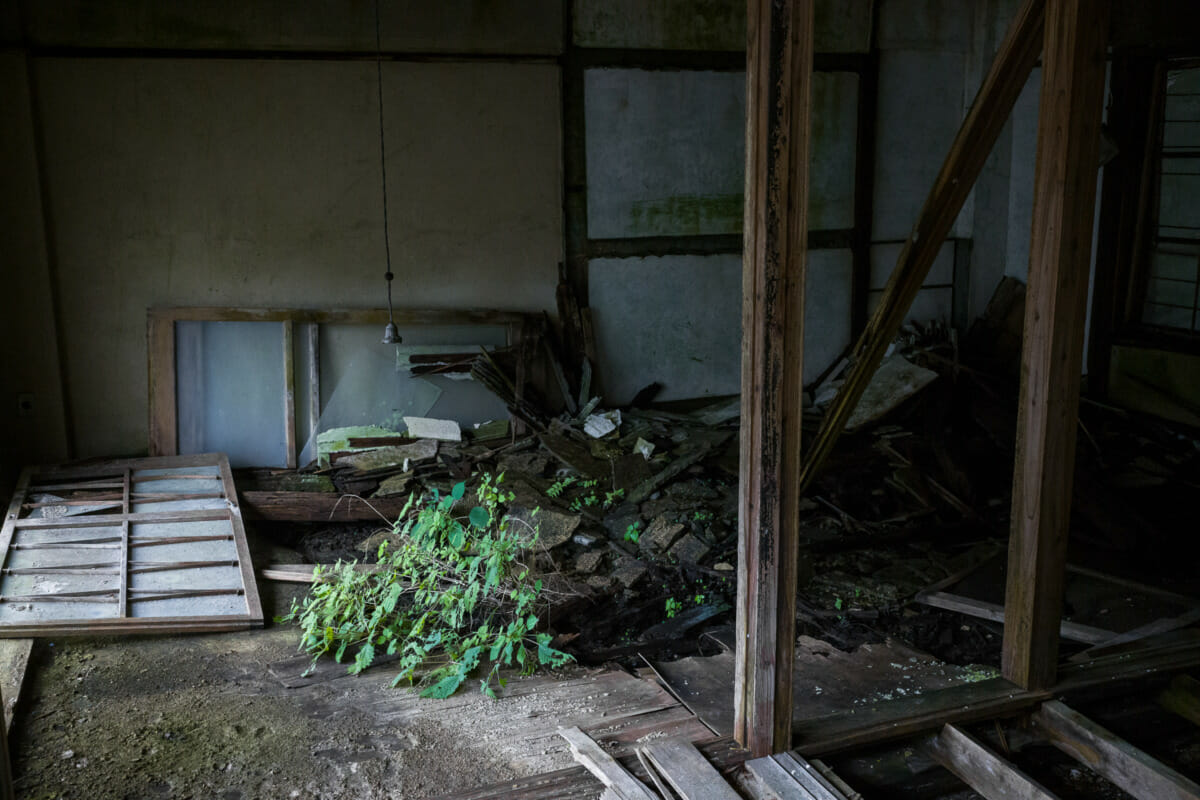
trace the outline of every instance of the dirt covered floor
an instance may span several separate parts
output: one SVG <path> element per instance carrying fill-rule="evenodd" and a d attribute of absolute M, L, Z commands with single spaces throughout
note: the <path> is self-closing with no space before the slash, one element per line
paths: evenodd
<path fill-rule="evenodd" d="M 567 688 L 530 694 L 519 679 L 510 684 L 508 696 L 492 701 L 468 689 L 449 701 L 420 700 L 403 689 L 387 689 L 392 673 L 384 666 L 357 678 L 334 671 L 331 679 L 289 688 L 283 684 L 303 671 L 295 663 L 298 634 L 294 627 L 275 625 L 259 631 L 206 635 L 112 639 L 42 640 L 36 643 L 14 726 L 13 754 L 17 797 L 33 800 L 125 798 L 418 798 L 572 765 L 565 746 L 513 734 L 508 720 L 539 721 L 553 739 L 557 718 L 605 714 L 610 699 L 582 693 L 595 672 L 577 666 L 548 677 L 528 680 Z M 286 588 L 272 605 L 289 600 Z"/>

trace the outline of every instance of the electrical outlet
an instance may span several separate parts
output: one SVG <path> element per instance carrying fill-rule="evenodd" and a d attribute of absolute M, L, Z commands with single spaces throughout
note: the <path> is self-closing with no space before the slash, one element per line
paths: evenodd
<path fill-rule="evenodd" d="M 26 392 L 17 394 L 17 413 L 19 417 L 30 417 L 34 415 L 35 411 L 35 403 L 34 394 Z"/>

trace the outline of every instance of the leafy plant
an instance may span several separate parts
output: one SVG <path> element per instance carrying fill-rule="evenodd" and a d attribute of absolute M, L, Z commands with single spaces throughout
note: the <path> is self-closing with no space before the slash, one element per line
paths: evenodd
<path fill-rule="evenodd" d="M 502 478 L 485 476 L 477 491 L 478 504 L 463 517 L 452 516 L 452 509 L 465 493 L 465 483 L 459 483 L 443 498 L 435 489 L 429 499 L 410 497 L 394 527 L 399 543 L 392 550 L 386 541 L 379 549 L 379 570 L 361 574 L 352 563 L 340 563 L 324 576 L 317 567 L 315 587 L 280 620 L 297 622 L 302 629 L 301 649 L 317 658 L 330 651 L 339 663 L 349 651 L 355 655 L 348 671 L 357 674 L 371 665 L 379 653 L 400 654 L 400 669 L 392 685 L 405 681 L 422 686 L 422 697 L 450 697 L 481 662 L 492 663 L 481 683 L 481 692 L 494 697 L 493 684 L 504 686 L 500 668 L 515 665 L 528 675 L 540 664 L 560 667 L 572 657 L 551 647 L 549 634 L 536 632 L 538 600 L 543 589 L 541 579 L 533 580 L 524 561 L 537 543 L 537 531 L 518 528 L 519 522 L 504 514 L 502 504 L 513 499 L 499 488 Z"/>
<path fill-rule="evenodd" d="M 627 527 L 624 533 L 624 540 L 637 544 L 640 536 L 640 521 L 635 521 Z"/>
<path fill-rule="evenodd" d="M 668 619 L 674 618 L 683 608 L 683 603 L 675 598 L 673 597 L 668 597 L 665 603 L 665 611 Z"/>
<path fill-rule="evenodd" d="M 562 495 L 564 491 L 578 480 L 573 476 L 568 476 L 551 484 L 546 490 L 546 495 L 552 498 L 558 498 Z"/>

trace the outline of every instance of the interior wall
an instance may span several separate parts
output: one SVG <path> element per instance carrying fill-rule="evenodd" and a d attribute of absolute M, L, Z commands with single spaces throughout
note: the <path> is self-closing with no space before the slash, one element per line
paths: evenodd
<path fill-rule="evenodd" d="M 156 3 L 59 1 L 22 4 L 33 80 L 6 68 L 3 83 L 5 105 L 32 86 L 36 116 L 17 123 L 15 136 L 41 140 L 51 247 L 48 271 L 35 253 L 18 254 L 14 265 L 21 274 L 49 276 L 58 294 L 67 401 L 76 457 L 144 452 L 147 444 L 146 308 L 161 305 L 379 307 L 385 304 L 385 264 L 373 4 L 315 3 L 248 4 L 219 0 L 179 8 Z M 559 68 L 552 56 L 561 48 L 561 3 L 481 0 L 428 4 L 383 1 L 384 49 L 453 55 L 438 58 L 400 54 L 382 64 L 387 156 L 387 202 L 395 301 L 398 307 L 552 310 L 562 243 Z M 47 331 L 49 287 L 41 285 L 36 302 L 13 307 L 20 328 Z M 32 147 L 3 151 L 4 169 L 33 175 Z M 40 437 L 13 456 L 23 462 L 54 457 L 53 437 Z M 51 386 L 58 373 L 50 358 L 41 358 L 26 383 Z M 40 204 L 6 199 L 15 213 L 31 216 Z M 303 50 L 301 57 L 255 57 L 267 50 Z M 21 358 L 22 341 L 7 340 L 7 356 Z M 97 54 L 74 47 L 136 48 Z M 137 48 L 184 48 L 178 56 Z M 204 54 L 212 48 L 231 48 L 227 58 Z"/>

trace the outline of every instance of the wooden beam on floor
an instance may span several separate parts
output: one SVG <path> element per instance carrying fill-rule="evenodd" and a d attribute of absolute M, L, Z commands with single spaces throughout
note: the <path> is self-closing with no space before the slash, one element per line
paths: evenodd
<path fill-rule="evenodd" d="M 1056 694 L 1081 695 L 1102 691 L 1112 694 L 1127 691 L 1156 676 L 1193 668 L 1200 665 L 1200 635 L 1191 631 L 1180 631 L 1155 640 L 1155 645 L 1133 653 L 1119 653 L 1064 667 L 1054 690 L 1024 690 L 1001 677 L 902 698 L 815 719 L 798 721 L 793 729 L 796 752 L 810 759 L 935 731 L 945 724 L 960 724 L 1024 713 Z"/>
<path fill-rule="evenodd" d="M 1140 800 L 1200 800 L 1200 786 L 1187 778 L 1058 701 L 1051 701 L 1043 704 L 1033 716 L 1034 721 L 1056 747 Z"/>
<path fill-rule="evenodd" d="M 619 800 L 654 800 L 654 795 L 639 781 L 606 752 L 592 739 L 577 727 L 559 728 L 559 735 L 566 740 L 575 759 L 605 785 L 607 791 L 611 791 Z"/>
<path fill-rule="evenodd" d="M 652 764 L 683 800 L 740 800 L 739 795 L 725 781 L 720 774 L 691 743 L 682 739 L 669 739 L 648 744 L 642 750 Z"/>
<path fill-rule="evenodd" d="M 1005 610 L 1003 606 L 963 596 L 941 591 L 920 593 L 914 600 L 929 606 L 1001 623 L 1005 622 Z M 1059 633 L 1063 639 L 1091 645 L 1099 645 L 1117 640 L 1119 636 L 1115 632 L 1065 620 L 1060 623 Z M 1128 641 L 1162 632 L 1156 629 Z"/>
<path fill-rule="evenodd" d="M 853 365 L 805 456 L 800 476 L 801 494 L 807 489 L 824 464 L 889 347 L 893 341 L 993 147 L 1035 65 L 1042 48 L 1044 0 L 1025 0 L 1017 13 L 972 106 L 962 124 L 898 260 L 876 310 L 853 350 Z"/>
<path fill-rule="evenodd" d="M 745 766 L 764 789 L 762 796 L 766 800 L 849 800 L 850 795 L 840 786 L 834 784 L 816 766 L 790 752 L 778 754 L 748 761 Z"/>
<path fill-rule="evenodd" d="M 799 550 L 799 483 L 802 394 L 803 320 L 807 225 L 809 116 L 812 88 L 814 0 L 750 0 L 748 12 L 746 168 L 743 288 L 742 399 L 739 508 L 739 542 L 735 695 L 735 739 L 759 756 L 788 749 L 790 743 L 795 604 Z"/>
<path fill-rule="evenodd" d="M 1027 689 L 1047 688 L 1055 683 L 1063 593 L 1092 235 L 1108 28 L 1108 0 L 1046 0 L 1043 65 L 1028 286 L 1027 290 L 1006 598 L 1006 618 L 1002 661 L 1004 677 Z"/>
<path fill-rule="evenodd" d="M 934 760 L 953 773 L 976 792 L 988 800 L 1057 800 L 1053 794 L 960 728 L 952 725 L 945 725 L 940 733 L 930 739 L 924 747 Z"/>

